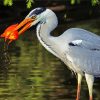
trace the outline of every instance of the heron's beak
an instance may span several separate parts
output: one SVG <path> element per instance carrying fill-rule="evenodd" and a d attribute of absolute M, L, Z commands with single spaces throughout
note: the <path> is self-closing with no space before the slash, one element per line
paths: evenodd
<path fill-rule="evenodd" d="M 28 29 L 30 28 L 33 21 L 35 21 L 35 17 L 33 18 L 26 18 L 20 23 L 18 25 L 14 30 L 14 31 L 18 30 L 17 31 L 19 30 L 18 35 L 19 33 L 19 35 L 23 33 Z"/>

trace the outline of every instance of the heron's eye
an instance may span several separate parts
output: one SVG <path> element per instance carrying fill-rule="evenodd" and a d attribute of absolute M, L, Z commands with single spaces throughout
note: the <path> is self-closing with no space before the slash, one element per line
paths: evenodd
<path fill-rule="evenodd" d="M 33 19 L 34 19 L 37 17 L 35 16 L 30 17 Z"/>

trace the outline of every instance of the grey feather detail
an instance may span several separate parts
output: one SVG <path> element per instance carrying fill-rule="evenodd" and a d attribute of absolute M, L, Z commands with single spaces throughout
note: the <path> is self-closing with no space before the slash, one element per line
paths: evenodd
<path fill-rule="evenodd" d="M 83 40 L 75 40 L 71 42 L 70 41 L 69 46 L 77 46 L 83 48 L 84 48 L 95 51 L 95 50 L 100 51 L 100 45 L 96 44 Z"/>
<path fill-rule="evenodd" d="M 77 69 L 79 69 L 84 72 L 90 74 L 97 76 L 99 76 L 100 74 L 100 51 L 95 51 L 95 52 L 92 50 L 91 50 L 77 46 L 70 46 L 69 49 L 68 54 L 67 52 L 66 56 L 69 55 L 69 56 L 72 60 L 73 65 L 75 65 L 76 70 L 79 71 Z M 89 45 L 88 47 L 90 48 Z"/>

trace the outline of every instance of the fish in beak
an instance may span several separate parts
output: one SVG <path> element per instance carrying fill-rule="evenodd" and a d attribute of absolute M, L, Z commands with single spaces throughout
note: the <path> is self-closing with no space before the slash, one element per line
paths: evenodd
<path fill-rule="evenodd" d="M 19 35 L 20 35 L 26 31 L 26 30 L 30 28 L 32 23 L 35 19 L 35 17 L 33 18 L 25 18 L 21 23 L 17 24 L 10 25 L 7 29 L 6 28 L 3 34 L 2 33 L 0 37 L 3 38 L 5 38 L 5 43 L 7 40 L 11 40 L 7 43 L 9 44 L 13 41 L 18 39 Z"/>
<path fill-rule="evenodd" d="M 19 32 L 18 33 L 19 35 L 25 32 L 28 29 L 31 27 L 31 24 L 33 21 L 35 21 L 35 15 L 34 18 L 26 18 L 20 24 L 18 24 L 18 26 L 14 29 L 15 32 L 17 30 L 18 31 L 19 30 Z M 19 30 L 20 28 L 21 30 Z M 23 28 L 22 27 L 23 27 Z M 22 28 L 22 29 L 21 28 Z"/>

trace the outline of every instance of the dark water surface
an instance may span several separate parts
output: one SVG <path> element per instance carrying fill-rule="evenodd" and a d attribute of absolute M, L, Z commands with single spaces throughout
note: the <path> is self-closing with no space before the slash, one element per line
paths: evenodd
<path fill-rule="evenodd" d="M 35 34 L 35 31 L 27 31 L 24 35 L 20 37 L 20 39 L 15 42 L 13 42 L 7 49 L 7 45 L 3 43 L 3 40 L 0 40 L 0 100 L 75 100 L 76 94 L 76 87 L 77 85 L 76 76 L 70 71 L 67 68 L 60 60 L 44 49 L 38 41 Z M 88 30 L 100 35 L 100 19 L 96 19 L 98 20 L 92 20 L 81 22 L 70 24 L 68 24 L 60 25 L 54 32 L 55 35 L 59 34 L 65 30 L 71 27 L 80 27 Z M 97 78 L 94 84 L 94 100 L 100 100 L 100 80 L 98 79 Z M 85 80 L 86 79 L 83 79 L 82 84 L 81 96 L 81 100 L 88 100 L 88 93 L 87 86 Z"/>

